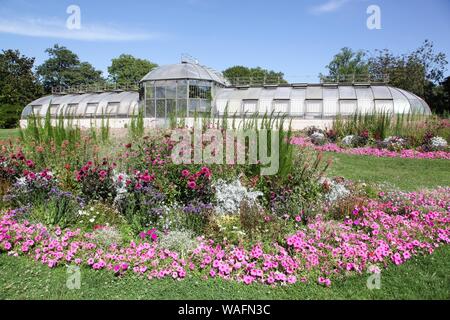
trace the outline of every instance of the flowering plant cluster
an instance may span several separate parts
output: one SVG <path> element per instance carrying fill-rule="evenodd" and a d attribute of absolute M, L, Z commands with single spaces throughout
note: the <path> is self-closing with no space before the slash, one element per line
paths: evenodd
<path fill-rule="evenodd" d="M 28 169 L 29 170 L 33 169 L 36 166 L 32 160 L 26 158 L 22 151 L 13 152 L 9 152 L 8 148 L 2 145 L 2 151 L 0 155 L 0 179 L 12 183 L 18 178 L 23 175 L 23 171 Z"/>
<path fill-rule="evenodd" d="M 98 199 L 103 200 L 110 199 L 115 197 L 115 190 L 112 179 L 113 171 L 116 165 L 114 163 L 110 165 L 105 158 L 98 166 L 93 161 L 89 161 L 83 166 L 79 170 L 75 171 L 75 179 L 80 184 L 82 193 L 89 199 Z"/>
<path fill-rule="evenodd" d="M 191 172 L 187 169 L 183 169 L 180 174 L 180 177 L 178 181 L 177 180 L 180 193 L 180 198 L 183 202 L 188 203 L 191 201 L 195 200 L 204 204 L 211 203 L 213 193 L 212 192 L 212 171 L 207 167 L 203 167 L 196 172 Z"/>
<path fill-rule="evenodd" d="M 405 149 L 398 152 L 385 149 L 381 149 L 372 147 L 348 148 L 343 148 L 334 143 L 329 143 L 322 146 L 316 146 L 312 144 L 309 140 L 301 137 L 296 137 L 291 140 L 293 144 L 304 147 L 313 147 L 316 151 L 342 153 L 354 155 L 362 155 L 379 157 L 402 158 L 432 159 L 450 159 L 450 152 L 444 151 L 427 151 L 429 152 L 415 150 L 411 149 Z"/>
<path fill-rule="evenodd" d="M 184 257 L 168 249 L 160 247 L 157 240 L 151 237 L 154 231 L 150 231 L 151 242 L 147 242 L 148 230 L 140 243 L 132 241 L 127 245 L 113 243 L 106 249 L 96 245 L 94 233 L 82 233 L 80 229 L 74 230 L 48 229 L 41 224 L 33 224 L 16 216 L 21 214 L 13 210 L 2 214 L 0 221 L 0 251 L 12 256 L 27 255 L 51 268 L 64 264 L 82 265 L 95 270 L 106 269 L 120 276 L 132 272 L 150 279 L 170 277 L 176 279 L 185 278 L 188 273 L 196 273 L 206 277 L 218 277 L 250 284 L 256 282 L 271 285 L 301 282 L 313 282 L 329 287 L 333 280 L 350 273 L 361 273 L 374 266 L 380 270 L 392 264 L 399 265 L 419 254 L 431 254 L 439 245 L 450 243 L 450 220 L 449 216 L 450 188 L 441 188 L 428 192 L 405 193 L 395 204 L 389 196 L 382 195 L 379 201 L 371 200 L 366 207 L 357 207 L 343 222 L 327 221 L 319 215 L 305 227 L 286 237 L 285 243 L 274 243 L 270 250 L 264 250 L 261 245 L 256 244 L 249 248 L 218 243 L 199 237 L 197 246 Z M 399 209 L 403 214 L 395 214 Z"/>

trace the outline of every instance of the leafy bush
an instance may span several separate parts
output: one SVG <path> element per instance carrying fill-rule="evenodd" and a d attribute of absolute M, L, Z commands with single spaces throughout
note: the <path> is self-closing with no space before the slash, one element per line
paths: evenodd
<path fill-rule="evenodd" d="M 115 245 L 120 244 L 123 242 L 122 236 L 118 230 L 114 227 L 104 226 L 100 227 L 98 227 L 94 230 L 92 234 L 94 242 L 100 247 L 103 248 L 108 249 L 111 245 Z"/>
<path fill-rule="evenodd" d="M 0 105 L 0 128 L 5 129 L 14 128 L 18 127 L 21 114 L 21 111 L 23 107 L 23 106 L 18 105 L 6 104 L 4 105 Z"/>
<path fill-rule="evenodd" d="M 46 201 L 38 203 L 34 202 L 34 207 L 31 214 L 31 219 L 43 222 L 48 225 L 55 226 L 59 226 L 61 229 L 73 225 L 77 222 L 77 214 L 83 204 L 79 199 L 69 192 L 64 192 L 54 188 L 49 193 Z"/>
<path fill-rule="evenodd" d="M 113 173 L 114 165 L 109 165 L 105 158 L 100 165 L 96 166 L 93 161 L 89 161 L 76 172 L 76 181 L 79 182 L 83 195 L 89 200 L 111 200 L 115 198 L 115 189 L 112 177 Z"/>
<path fill-rule="evenodd" d="M 242 201 L 247 201 L 252 205 L 256 203 L 258 197 L 263 195 L 262 192 L 256 191 L 248 191 L 241 183 L 238 179 L 230 183 L 227 183 L 223 180 L 219 179 L 214 185 L 215 191 L 215 196 L 216 204 L 215 209 L 216 213 L 223 214 L 239 214 L 240 210 L 240 206 Z"/>

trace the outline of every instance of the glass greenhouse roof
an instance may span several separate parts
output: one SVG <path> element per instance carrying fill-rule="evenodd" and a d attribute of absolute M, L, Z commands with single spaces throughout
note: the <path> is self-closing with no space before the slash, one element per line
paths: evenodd
<path fill-rule="evenodd" d="M 421 98 L 409 92 L 386 85 L 353 85 L 307 84 L 300 86 L 279 86 L 251 87 L 227 88 L 219 89 L 213 103 L 218 113 L 224 113 L 227 107 L 229 113 L 245 113 L 247 109 L 246 104 L 254 100 L 259 101 L 259 112 L 269 112 L 277 110 L 295 116 L 331 116 L 338 114 L 351 114 L 357 112 L 368 112 L 385 110 L 395 113 L 419 113 L 432 114 L 428 104 Z M 257 106 L 253 112 L 258 112 Z"/>
<path fill-rule="evenodd" d="M 51 95 L 43 97 L 32 102 L 23 109 L 22 118 L 26 118 L 33 113 L 37 116 L 44 117 L 49 110 L 51 116 L 55 117 L 61 115 L 79 117 L 90 117 L 106 115 L 111 116 L 128 116 L 137 113 L 139 102 L 139 94 L 136 92 L 106 92 L 102 93 L 90 93 L 80 94 L 58 95 Z"/>
<path fill-rule="evenodd" d="M 181 79 L 191 79 L 211 81 L 216 82 L 224 86 L 228 84 L 228 82 L 221 73 L 210 68 L 199 64 L 187 62 L 181 62 L 183 63 L 167 65 L 159 67 L 151 71 L 145 76 L 141 80 L 141 82 L 148 81 L 168 80 Z"/>

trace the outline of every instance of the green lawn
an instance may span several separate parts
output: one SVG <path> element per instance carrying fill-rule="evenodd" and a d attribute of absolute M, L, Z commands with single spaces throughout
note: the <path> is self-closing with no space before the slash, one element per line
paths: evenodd
<path fill-rule="evenodd" d="M 359 180 L 367 182 L 375 182 L 379 183 L 386 182 L 406 191 L 412 191 L 425 188 L 431 188 L 439 186 L 448 186 L 450 182 L 450 161 L 442 159 L 413 159 L 391 158 L 377 158 L 366 156 L 339 154 L 337 153 L 326 153 L 333 158 L 333 163 L 327 175 L 334 176 L 342 176 L 351 180 Z"/>
<path fill-rule="evenodd" d="M 260 285 L 247 286 L 229 281 L 217 280 L 202 280 L 196 277 L 186 279 L 182 281 L 176 281 L 171 279 L 159 280 L 148 280 L 129 275 L 123 278 L 117 278 L 110 272 L 81 269 L 81 289 L 68 290 L 66 286 L 67 276 L 65 267 L 52 269 L 23 257 L 19 258 L 9 257 L 4 255 L 0 256 L 0 299 L 450 299 L 450 247 L 441 247 L 431 256 L 415 258 L 404 265 L 383 271 L 381 275 L 381 289 L 369 290 L 366 285 L 367 275 L 355 276 L 333 284 L 331 288 L 321 287 L 315 284 L 298 284 L 291 286 L 273 288 Z"/>
<path fill-rule="evenodd" d="M 12 129 L 0 129 L 0 140 L 4 140 L 9 138 L 18 137 L 19 135 L 19 128 L 16 128 Z"/>
<path fill-rule="evenodd" d="M 392 267 L 382 272 L 381 290 L 369 290 L 366 285 L 367 275 L 354 276 L 334 283 L 331 288 L 324 288 L 314 284 L 298 284 L 291 286 L 273 288 L 260 285 L 246 285 L 220 280 L 203 280 L 196 276 L 179 282 L 171 279 L 149 281 L 132 275 L 121 278 L 115 277 L 111 272 L 82 269 L 81 290 L 70 290 L 66 288 L 66 269 L 62 267 L 50 269 L 27 258 L 18 258 L 0 255 L 0 299 L 450 299 L 450 246 L 440 247 L 433 255 L 415 258 L 400 267 Z M 425 160 L 378 158 L 334 154 L 330 154 L 335 160 L 329 174 L 343 176 L 350 179 L 391 183 L 404 190 L 414 190 L 423 187 L 435 187 L 439 185 L 448 185 L 450 180 L 450 160 Z"/>

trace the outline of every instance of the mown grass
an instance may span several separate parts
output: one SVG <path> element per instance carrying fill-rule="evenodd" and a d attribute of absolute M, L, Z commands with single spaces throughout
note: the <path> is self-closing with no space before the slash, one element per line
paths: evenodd
<path fill-rule="evenodd" d="M 333 284 L 330 288 L 321 287 L 315 284 L 298 284 L 290 286 L 273 288 L 261 285 L 252 285 L 248 286 L 230 281 L 216 280 L 203 280 L 196 276 L 180 281 L 170 279 L 160 280 L 149 280 L 131 275 L 121 278 L 116 277 L 110 272 L 81 269 L 81 284 L 80 289 L 68 289 L 66 285 L 67 277 L 66 268 L 62 267 L 51 269 L 24 257 L 17 258 L 3 255 L 0 256 L 0 299 L 158 299 L 293 299 L 297 300 L 318 299 L 450 299 L 450 248 L 446 246 L 438 249 L 433 255 L 415 258 L 402 266 L 389 268 L 381 273 L 381 289 L 369 290 L 366 285 L 368 275 L 354 276 Z"/>
<path fill-rule="evenodd" d="M 12 129 L 0 129 L 0 140 L 5 140 L 9 138 L 12 138 L 19 137 L 20 133 L 20 129 L 19 128 L 16 128 Z"/>
<path fill-rule="evenodd" d="M 351 155 L 332 153 L 326 155 L 332 157 L 333 162 L 328 171 L 328 176 L 342 176 L 351 180 L 358 180 L 368 182 L 385 183 L 390 184 L 404 191 L 413 191 L 425 188 L 433 188 L 439 186 L 448 186 L 450 182 L 450 161 L 443 159 L 414 159 L 392 158 L 376 158 L 368 156 Z"/>

